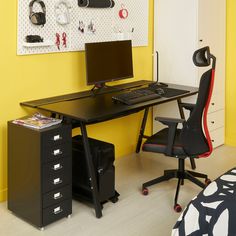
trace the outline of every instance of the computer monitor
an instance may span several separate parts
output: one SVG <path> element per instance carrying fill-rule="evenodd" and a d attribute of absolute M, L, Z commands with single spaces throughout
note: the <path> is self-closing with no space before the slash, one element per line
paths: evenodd
<path fill-rule="evenodd" d="M 87 85 L 95 85 L 96 88 L 104 87 L 106 82 L 114 81 L 133 77 L 132 49 L 132 44 L 131 40 L 125 40 L 123 41 L 112 41 L 106 42 L 86 43 L 85 46 L 86 68 L 86 73 Z"/>

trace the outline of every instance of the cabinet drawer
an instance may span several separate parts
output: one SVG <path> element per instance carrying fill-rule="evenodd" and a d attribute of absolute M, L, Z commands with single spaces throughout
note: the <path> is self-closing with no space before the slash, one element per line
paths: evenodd
<path fill-rule="evenodd" d="M 70 173 L 62 172 L 61 173 L 55 174 L 48 177 L 43 176 L 42 185 L 43 193 L 45 193 L 51 191 L 55 189 L 58 189 L 70 183 L 71 181 L 71 171 Z"/>
<path fill-rule="evenodd" d="M 224 144 L 225 137 L 223 136 L 225 136 L 225 132 L 224 127 L 217 129 L 211 132 L 210 133 L 211 138 L 213 146 L 214 149 L 216 147 Z"/>
<path fill-rule="evenodd" d="M 223 109 L 224 109 L 225 105 L 225 102 L 224 93 L 221 94 L 217 93 L 213 93 L 210 103 L 208 112 L 210 113 L 213 112 Z"/>
<path fill-rule="evenodd" d="M 208 127 L 210 131 L 212 131 L 216 129 L 224 126 L 224 110 L 220 110 L 212 113 L 209 113 L 207 118 L 208 122 Z"/>
<path fill-rule="evenodd" d="M 71 214 L 72 214 L 72 203 L 71 199 L 70 199 L 55 205 L 51 207 L 49 207 L 43 210 L 43 226 L 47 225 L 53 222 Z"/>
<path fill-rule="evenodd" d="M 52 205 L 58 204 L 59 203 L 67 199 L 72 199 L 72 189 L 71 185 L 68 185 L 62 188 L 58 189 L 57 189 L 48 193 L 43 196 L 43 208 L 46 208 Z"/>
<path fill-rule="evenodd" d="M 52 146 L 50 146 L 46 147 L 42 146 L 42 158 L 44 163 L 47 162 L 58 160 L 59 158 L 71 156 L 72 148 L 71 143 L 63 143 L 63 144 Z"/>
<path fill-rule="evenodd" d="M 53 176 L 56 176 L 65 173 L 69 175 L 71 174 L 71 160 L 68 158 L 61 158 L 56 161 L 48 163 L 44 165 L 43 166 L 43 178 L 47 179 L 46 180 Z"/>
<path fill-rule="evenodd" d="M 43 133 L 42 138 L 42 146 L 44 147 L 49 146 L 56 145 L 67 142 L 71 142 L 72 135 L 71 134 L 71 126 L 69 125 L 64 124 L 60 126 L 60 127 L 49 130 L 48 131 Z"/>

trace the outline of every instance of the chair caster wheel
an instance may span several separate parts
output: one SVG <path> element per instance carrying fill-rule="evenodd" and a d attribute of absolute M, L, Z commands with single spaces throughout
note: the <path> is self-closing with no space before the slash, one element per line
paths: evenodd
<path fill-rule="evenodd" d="M 205 185 L 208 186 L 211 182 L 211 180 L 207 178 L 206 180 L 205 178 Z"/>
<path fill-rule="evenodd" d="M 143 196 L 144 195 L 148 195 L 149 192 L 147 188 L 143 188 L 142 191 Z"/>
<path fill-rule="evenodd" d="M 174 209 L 174 211 L 178 213 L 182 211 L 182 207 L 178 204 L 175 204 Z"/>

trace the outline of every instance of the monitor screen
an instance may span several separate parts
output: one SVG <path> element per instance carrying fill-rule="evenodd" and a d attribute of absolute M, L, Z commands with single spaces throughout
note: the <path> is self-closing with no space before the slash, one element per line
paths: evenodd
<path fill-rule="evenodd" d="M 123 41 L 100 42 L 94 43 L 85 43 L 86 69 L 86 76 L 88 85 L 95 84 L 102 84 L 109 81 L 113 81 L 128 78 L 132 78 L 133 76 L 132 50 L 132 45 L 131 40 L 127 40 Z"/>

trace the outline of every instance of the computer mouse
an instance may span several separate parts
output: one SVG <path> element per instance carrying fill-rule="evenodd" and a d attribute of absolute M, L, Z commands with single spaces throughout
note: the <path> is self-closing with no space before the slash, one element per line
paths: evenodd
<path fill-rule="evenodd" d="M 163 95 L 164 94 L 164 90 L 161 88 L 157 88 L 156 90 L 155 88 L 155 93 L 157 93 L 159 95 Z"/>

